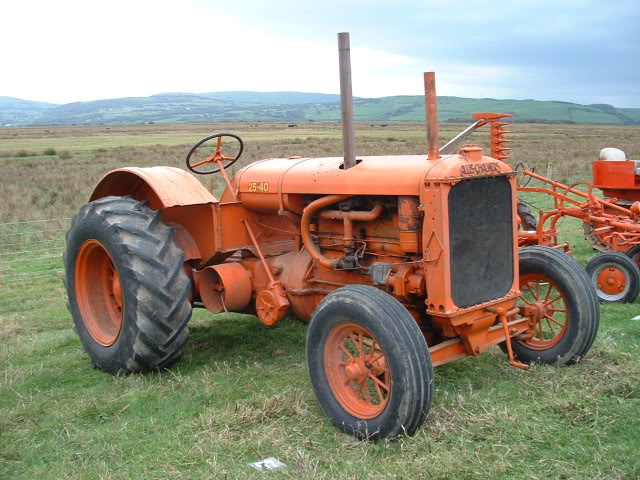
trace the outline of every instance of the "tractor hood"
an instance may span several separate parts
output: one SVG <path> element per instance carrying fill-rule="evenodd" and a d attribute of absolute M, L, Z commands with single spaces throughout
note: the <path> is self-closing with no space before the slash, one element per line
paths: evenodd
<path fill-rule="evenodd" d="M 479 150 L 473 152 L 444 156 L 434 161 L 428 161 L 426 155 L 382 156 L 366 156 L 358 157 L 356 166 L 343 170 L 343 157 L 311 158 L 268 159 L 253 163 L 239 171 L 234 180 L 235 186 L 241 194 L 318 194 L 389 195 L 420 195 L 421 185 L 430 180 L 452 181 L 478 176 L 494 176 L 512 172 L 511 166 L 490 157 L 482 156 Z"/>

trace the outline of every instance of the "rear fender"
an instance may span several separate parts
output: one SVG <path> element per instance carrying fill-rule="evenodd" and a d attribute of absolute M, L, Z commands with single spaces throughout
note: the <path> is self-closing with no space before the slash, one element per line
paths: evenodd
<path fill-rule="evenodd" d="M 218 203 L 217 199 L 192 175 L 185 171 L 177 168 L 160 166 L 147 168 L 128 167 L 111 171 L 102 178 L 92 193 L 90 201 L 109 196 L 124 196 L 128 195 L 139 200 L 147 200 L 149 207 L 153 210 L 162 210 L 170 207 L 213 203 Z"/>
<path fill-rule="evenodd" d="M 205 261 L 214 255 L 219 247 L 214 235 L 218 218 L 218 200 L 192 175 L 178 168 L 160 166 L 147 168 L 128 167 L 111 171 L 102 178 L 91 195 L 90 202 L 108 196 L 130 196 L 137 200 L 147 200 L 149 209 L 162 211 L 162 221 L 176 227 L 175 241 L 185 253 L 186 260 L 198 259 Z"/>

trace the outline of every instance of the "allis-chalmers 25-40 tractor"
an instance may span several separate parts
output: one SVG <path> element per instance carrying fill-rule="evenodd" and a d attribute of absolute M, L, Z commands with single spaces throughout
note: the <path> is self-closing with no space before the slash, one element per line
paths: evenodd
<path fill-rule="evenodd" d="M 186 162 L 193 171 L 223 174 L 227 187 L 219 200 L 188 172 L 170 167 L 121 168 L 105 175 L 74 219 L 67 235 L 65 262 L 70 311 L 84 347 L 97 367 L 111 373 L 144 372 L 168 367 L 178 359 L 186 343 L 192 307 L 204 307 L 213 312 L 254 312 L 265 325 L 274 325 L 288 313 L 309 322 L 306 345 L 307 367 L 319 404 L 337 426 L 360 438 L 377 439 L 415 433 L 429 410 L 434 390 L 432 367 L 481 353 L 492 346 L 501 344 L 513 366 L 525 368 L 530 361 L 560 365 L 576 361 L 590 349 L 599 327 L 599 304 L 585 271 L 571 258 L 556 249 L 537 246 L 519 250 L 515 172 L 506 163 L 483 155 L 479 146 L 465 144 L 457 154 L 439 155 L 434 74 L 425 74 L 429 155 L 354 157 L 348 62 L 348 37 L 342 36 L 343 113 L 345 117 L 345 158 L 274 158 L 250 163 L 229 179 L 224 169 L 237 160 L 243 145 L 237 135 L 217 134 L 200 141 L 191 151 Z M 240 142 L 240 152 L 231 157 L 223 155 L 223 142 Z M 208 141 L 213 141 L 212 153 L 202 160 L 193 159 Z"/>

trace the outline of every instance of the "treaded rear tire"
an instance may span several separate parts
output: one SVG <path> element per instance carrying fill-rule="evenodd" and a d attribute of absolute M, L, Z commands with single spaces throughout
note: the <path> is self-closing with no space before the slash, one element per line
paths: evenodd
<path fill-rule="evenodd" d="M 567 309 L 569 315 L 567 327 L 557 344 L 545 349 L 528 348 L 527 342 L 512 340 L 513 352 L 519 360 L 530 363 L 535 362 L 558 365 L 563 365 L 573 363 L 588 352 L 596 337 L 599 325 L 600 309 L 597 296 L 594 288 L 584 269 L 571 257 L 556 249 L 542 246 L 533 246 L 520 249 L 520 274 L 521 278 L 529 274 L 539 275 L 553 282 L 561 293 L 565 296 Z"/>
<path fill-rule="evenodd" d="M 307 363 L 311 382 L 321 407 L 337 427 L 357 438 L 374 441 L 386 438 L 392 438 L 403 434 L 412 435 L 423 422 L 430 407 L 434 390 L 432 365 L 426 341 L 414 319 L 404 307 L 391 295 L 370 286 L 350 285 L 336 290 L 323 299 L 314 312 L 307 331 L 306 348 Z M 326 370 L 332 366 L 325 363 L 328 340 L 334 332 L 350 324 L 356 324 L 369 331 L 380 346 L 390 373 L 391 387 L 386 407 L 373 418 L 360 418 L 348 412 L 333 391 Z"/>
<path fill-rule="evenodd" d="M 173 240 L 175 230 L 160 221 L 161 212 L 146 208 L 146 201 L 137 201 L 129 197 L 105 197 L 83 206 L 74 218 L 66 237 L 67 248 L 64 255 L 65 271 L 65 284 L 68 296 L 68 306 L 77 332 L 86 351 L 97 368 L 113 374 L 152 371 L 169 367 L 180 357 L 189 335 L 187 325 L 193 311 L 188 297 L 192 283 L 183 270 L 184 255 Z M 112 344 L 106 346 L 98 342 L 89 330 L 81 313 L 78 294 L 84 288 L 77 284 L 77 255 L 87 242 L 99 243 L 108 254 L 119 277 L 122 298 L 120 330 Z"/>
<path fill-rule="evenodd" d="M 605 303 L 633 303 L 640 293 L 640 270 L 635 262 L 630 255 L 617 252 L 604 252 L 593 257 L 587 264 L 585 268 L 596 290 L 600 302 Z M 598 276 L 605 271 L 610 266 L 616 273 L 624 278 L 624 290 L 620 291 L 616 288 L 615 291 L 608 293 L 605 291 L 606 285 L 599 286 Z"/>

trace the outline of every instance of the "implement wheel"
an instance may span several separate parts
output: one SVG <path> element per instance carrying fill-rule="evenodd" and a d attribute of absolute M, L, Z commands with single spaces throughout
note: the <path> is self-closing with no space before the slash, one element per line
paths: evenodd
<path fill-rule="evenodd" d="M 156 370 L 170 366 L 178 359 L 188 338 L 187 324 L 192 310 L 188 296 L 192 284 L 182 269 L 184 256 L 173 241 L 174 230 L 160 222 L 160 213 L 146 208 L 146 202 L 139 202 L 127 197 L 106 197 L 85 205 L 73 219 L 66 238 L 67 248 L 64 256 L 65 266 L 65 283 L 69 300 L 68 305 L 77 332 L 85 349 L 96 367 L 113 374 Z"/>
<path fill-rule="evenodd" d="M 315 310 L 307 332 L 306 351 L 309 372 L 312 384 L 320 405 L 336 426 L 360 439 L 375 440 L 395 437 L 402 434 L 412 435 L 422 423 L 430 407 L 433 391 L 433 372 L 429 353 L 424 337 L 412 316 L 399 302 L 387 293 L 369 286 L 354 285 L 341 288 L 328 295 Z"/>
<path fill-rule="evenodd" d="M 585 268 L 591 279 L 596 289 L 597 294 L 601 303 L 633 303 L 640 292 L 640 270 L 635 262 L 628 256 L 622 253 L 614 252 L 605 252 L 594 257 L 588 262 Z"/>
<path fill-rule="evenodd" d="M 625 252 L 625 255 L 632 259 L 640 269 L 640 245 L 635 245 Z"/>
<path fill-rule="evenodd" d="M 547 247 L 536 246 L 520 249 L 520 288 L 522 292 L 518 305 L 531 315 L 534 323 L 532 336 L 526 339 L 514 340 L 512 344 L 515 356 L 522 361 L 562 365 L 574 362 L 587 353 L 596 337 L 599 324 L 599 305 L 595 291 L 583 268 L 572 258 L 560 251 Z"/>

